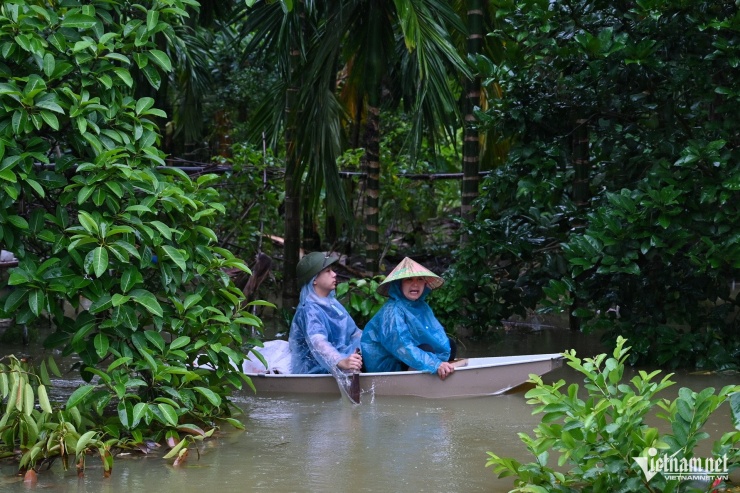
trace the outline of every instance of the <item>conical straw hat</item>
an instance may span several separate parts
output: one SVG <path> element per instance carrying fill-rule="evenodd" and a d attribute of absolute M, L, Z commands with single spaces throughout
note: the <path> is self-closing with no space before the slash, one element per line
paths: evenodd
<path fill-rule="evenodd" d="M 406 278 L 420 277 L 424 277 L 430 289 L 435 289 L 441 286 L 445 282 L 442 278 L 413 260 L 406 257 L 395 267 L 378 287 L 377 292 L 384 296 L 388 296 L 390 284 L 394 281 Z"/>

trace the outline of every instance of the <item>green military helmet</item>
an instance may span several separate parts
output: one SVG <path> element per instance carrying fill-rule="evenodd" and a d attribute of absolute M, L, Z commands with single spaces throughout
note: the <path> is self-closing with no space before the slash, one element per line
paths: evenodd
<path fill-rule="evenodd" d="M 340 257 L 332 256 L 328 253 L 320 252 L 313 252 L 304 256 L 298 263 L 296 268 L 296 272 L 298 287 L 301 288 L 315 276 L 324 269 L 337 261 Z"/>

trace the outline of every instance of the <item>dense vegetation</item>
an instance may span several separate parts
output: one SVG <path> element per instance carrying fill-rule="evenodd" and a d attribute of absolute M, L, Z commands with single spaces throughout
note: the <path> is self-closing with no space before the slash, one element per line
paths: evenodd
<path fill-rule="evenodd" d="M 11 0 L 0 7 L 0 244 L 19 258 L 0 297 L 0 316 L 26 326 L 47 318 L 54 328 L 44 345 L 78 358 L 85 385 L 53 416 L 44 397 L 49 371 L 9 357 L 0 371 L 0 388 L 9 405 L 0 426 L 4 446 L 20 443 L 24 468 L 64 452 L 96 447 L 107 464 L 111 447 L 141 446 L 150 438 L 182 442 L 176 453 L 232 413 L 227 396 L 246 382 L 236 367 L 258 340 L 260 323 L 229 275 L 248 271 L 245 261 L 264 251 L 274 257 L 272 290 L 282 290 L 287 320 L 295 301 L 294 270 L 299 248 L 339 250 L 350 258 L 348 272 L 361 278 L 342 288 L 357 320 L 366 320 L 382 301 L 371 296 L 376 274 L 399 255 L 448 262 L 447 282 L 430 300 L 450 332 L 463 327 L 477 335 L 494 334 L 505 319 L 537 310 L 564 314 L 574 330 L 599 330 L 615 345 L 620 334 L 631 340 L 630 362 L 737 370 L 740 342 L 734 284 L 740 269 L 737 192 L 740 185 L 737 122 L 740 18 L 735 4 L 721 1 L 647 0 L 626 3 L 532 0 L 494 0 L 465 12 L 458 3 L 429 0 L 354 0 L 335 3 L 165 0 L 156 2 Z M 185 156 L 228 168 L 224 174 L 188 174 L 170 165 Z M 454 180 L 409 180 L 404 174 L 458 172 L 465 169 L 465 202 Z M 51 450 L 47 433 L 66 429 L 73 422 L 76 446 Z M 478 199 L 471 204 L 475 170 L 478 160 L 487 174 Z M 466 34 L 483 32 L 485 43 L 463 47 Z M 196 358 L 218 369 L 196 368 Z M 340 180 L 339 169 L 355 173 Z"/>
<path fill-rule="evenodd" d="M 528 404 L 535 406 L 533 413 L 543 415 L 533 437 L 521 432 L 520 437 L 535 462 L 525 463 L 490 452 L 487 464 L 501 477 L 512 476 L 515 488 L 511 492 L 529 492 L 533 493 L 619 491 L 660 493 L 722 491 L 726 486 L 723 478 L 710 475 L 701 478 L 703 471 L 725 476 L 740 467 L 740 450 L 735 445 L 740 439 L 740 385 L 727 385 L 717 392 L 711 387 L 698 392 L 681 387 L 675 400 L 659 398 L 660 393 L 674 384 L 670 374 L 660 377 L 660 369 L 652 372 L 640 371 L 627 381 L 625 373 L 629 350 L 626 339 L 619 337 L 612 355 L 602 354 L 592 358 L 579 358 L 573 350 L 564 353 L 567 364 L 584 377 L 583 390 L 575 382 L 566 388 L 563 379 L 550 385 L 538 377 L 533 378 L 534 388 L 527 392 Z M 714 440 L 710 456 L 700 457 L 696 445 L 710 437 L 703 429 L 716 410 L 726 402 L 730 405 L 735 429 Z M 666 474 L 647 475 L 647 471 L 638 466 L 638 460 L 654 460 L 659 451 L 661 457 L 675 458 L 679 461 L 694 461 L 694 470 L 684 469 L 685 476 L 700 476 L 694 481 L 671 478 Z M 669 431 L 663 432 L 652 424 L 656 418 L 667 423 Z M 557 454 L 557 468 L 549 461 Z M 722 467 L 707 466 L 717 461 Z"/>
<path fill-rule="evenodd" d="M 3 446 L 11 454 L 20 449 L 23 468 L 33 468 L 39 463 L 97 448 L 108 470 L 113 447 L 140 446 L 150 439 L 180 442 L 179 433 L 202 438 L 221 418 L 237 426 L 227 395 L 246 384 L 240 366 L 261 321 L 246 310 L 243 292 L 236 288 L 224 269 L 248 270 L 244 263 L 218 244 L 213 228 L 215 217 L 225 211 L 212 185 L 217 175 L 190 177 L 176 168 L 166 167 L 156 120 L 167 118 L 150 97 L 136 97 L 138 83 L 158 87 L 172 63 L 157 43 L 173 36 L 173 25 L 179 24 L 193 2 L 176 0 L 139 5 L 122 2 L 61 2 L 53 8 L 43 2 L 5 1 L 0 9 L 0 102 L 0 237 L 4 249 L 14 252 L 20 263 L 11 270 L 2 297 L 2 318 L 11 318 L 18 324 L 30 324 L 47 316 L 55 328 L 43 345 L 79 359 L 79 371 L 87 383 L 76 390 L 57 413 L 44 398 L 50 375 L 45 368 L 35 369 L 11 357 L 0 373 L 0 395 L 8 401 L 0 426 Z M 84 298 L 90 301 L 89 308 L 81 308 Z M 42 408 L 34 408 L 35 396 Z"/>
<path fill-rule="evenodd" d="M 693 2 L 654 0 L 634 3 L 522 1 L 495 2 L 499 28 L 490 34 L 506 47 L 499 64 L 480 57 L 477 64 L 490 85 L 495 84 L 504 95 L 478 113 L 481 129 L 492 129 L 512 146 L 506 165 L 493 171 L 484 182 L 477 220 L 467 225 L 469 244 L 457 255 L 444 303 L 453 318 L 463 309 L 465 323 L 482 332 L 513 314 L 543 307 L 569 315 L 572 329 L 603 330 L 612 343 L 620 333 L 632 341 L 631 359 L 668 366 L 737 369 L 740 352 L 737 299 L 734 284 L 740 272 L 740 250 L 737 227 L 740 174 L 736 111 L 740 87 L 733 74 L 739 62 L 737 6 L 723 1 Z M 459 299 L 462 307 L 451 307 Z"/>

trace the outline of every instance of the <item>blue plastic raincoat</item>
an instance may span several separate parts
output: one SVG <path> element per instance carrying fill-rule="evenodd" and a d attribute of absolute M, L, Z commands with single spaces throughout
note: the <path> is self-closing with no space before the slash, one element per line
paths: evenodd
<path fill-rule="evenodd" d="M 389 299 L 375 316 L 369 321 L 364 330 L 361 343 L 363 361 L 368 372 L 403 371 L 402 362 L 414 369 L 434 374 L 442 362 L 448 361 L 451 349 L 449 339 L 442 326 L 436 318 L 425 299 L 431 291 L 427 286 L 418 300 L 412 301 L 406 298 L 401 289 L 401 280 L 392 283 L 389 289 Z M 433 350 L 433 354 L 417 347 L 427 343 Z"/>
<path fill-rule="evenodd" d="M 359 346 L 362 333 L 346 310 L 336 298 L 333 290 L 327 297 L 321 297 L 316 294 L 313 287 L 313 278 L 301 288 L 299 305 L 291 325 L 289 337 L 289 345 L 291 353 L 291 370 L 293 374 L 333 373 L 339 361 L 353 354 Z"/>

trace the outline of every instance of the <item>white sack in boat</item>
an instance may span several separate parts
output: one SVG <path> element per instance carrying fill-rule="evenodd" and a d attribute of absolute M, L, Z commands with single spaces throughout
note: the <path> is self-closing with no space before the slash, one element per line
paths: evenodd
<path fill-rule="evenodd" d="M 254 355 L 250 354 L 243 364 L 242 368 L 245 373 L 276 373 L 287 374 L 291 373 L 291 356 L 288 341 L 281 340 L 265 341 L 263 348 L 255 348 L 265 359 L 269 365 L 266 369 L 263 363 Z"/>

